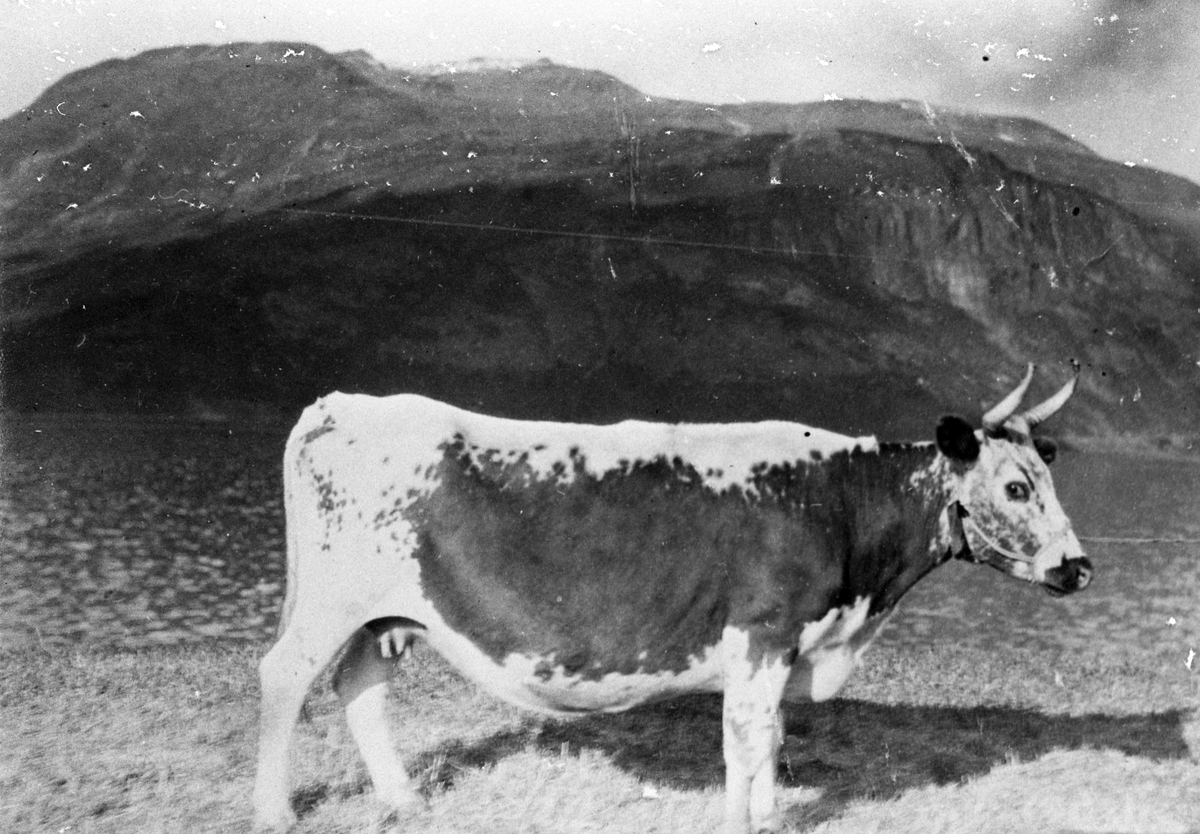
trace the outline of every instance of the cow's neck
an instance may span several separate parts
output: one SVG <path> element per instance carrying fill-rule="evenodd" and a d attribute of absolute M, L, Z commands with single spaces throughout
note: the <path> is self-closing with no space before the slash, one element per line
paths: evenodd
<path fill-rule="evenodd" d="M 952 547 L 947 511 L 953 498 L 953 472 L 947 459 L 938 453 L 934 444 L 884 443 L 876 451 L 850 455 L 842 463 L 833 458 L 824 464 L 835 469 L 830 475 L 840 486 L 847 552 L 843 600 L 846 604 L 862 596 L 870 597 L 872 614 L 888 610 L 920 579 L 948 558 Z"/>

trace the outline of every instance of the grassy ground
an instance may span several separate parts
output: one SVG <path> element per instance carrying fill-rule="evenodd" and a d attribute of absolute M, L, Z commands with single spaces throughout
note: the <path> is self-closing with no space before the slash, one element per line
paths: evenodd
<path fill-rule="evenodd" d="M 988 652 L 942 645 L 923 652 L 881 644 L 837 701 L 789 707 L 780 766 L 781 793 L 789 830 L 822 832 L 1041 831 L 1200 832 L 1200 724 L 1195 713 L 1200 677 L 1168 657 L 1143 652 L 1075 651 L 1053 658 L 1012 644 Z M 717 697 L 693 697 L 610 716 L 551 722 L 505 706 L 460 680 L 429 652 L 423 651 L 396 676 L 393 704 L 398 740 L 429 801 L 426 810 L 406 820 L 389 819 L 376 805 L 327 681 L 314 689 L 294 760 L 294 802 L 301 816 L 298 832 L 700 832 L 717 830 L 721 813 L 720 705 Z M 51 654 L 40 648 L 0 655 L 0 832 L 219 832 L 248 830 L 257 712 L 256 661 L 264 645 Z"/>

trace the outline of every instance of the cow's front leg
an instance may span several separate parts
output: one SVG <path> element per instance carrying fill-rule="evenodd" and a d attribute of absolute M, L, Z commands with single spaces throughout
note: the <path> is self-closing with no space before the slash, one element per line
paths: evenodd
<path fill-rule="evenodd" d="M 783 650 L 771 650 L 757 644 L 751 632 L 730 627 L 725 632 L 725 672 L 723 718 L 723 748 L 726 771 L 725 832 L 729 834 L 777 830 L 780 824 L 775 803 L 775 778 L 778 753 L 781 741 L 780 702 L 790 674 L 790 654 Z"/>

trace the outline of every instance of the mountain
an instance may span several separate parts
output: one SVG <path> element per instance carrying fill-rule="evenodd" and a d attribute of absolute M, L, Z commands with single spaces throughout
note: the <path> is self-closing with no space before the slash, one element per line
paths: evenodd
<path fill-rule="evenodd" d="M 415 73 L 387 68 L 361 52 L 333 55 L 307 44 L 234 44 L 163 49 L 77 71 L 0 125 L 0 320 L 6 409 L 288 414 L 328 390 L 419 391 L 494 413 L 561 419 L 793 419 L 847 431 L 923 437 L 942 410 L 971 414 L 1012 386 L 1029 360 L 1044 365 L 1033 397 L 1063 382 L 1073 358 L 1085 367 L 1079 393 L 1057 426 L 1069 435 L 1189 446 L 1200 422 L 1200 186 L 1155 170 L 1104 160 L 1070 138 L 1030 120 L 941 110 L 922 103 L 850 101 L 722 106 L 654 99 L 602 73 L 557 65 L 474 62 Z"/>

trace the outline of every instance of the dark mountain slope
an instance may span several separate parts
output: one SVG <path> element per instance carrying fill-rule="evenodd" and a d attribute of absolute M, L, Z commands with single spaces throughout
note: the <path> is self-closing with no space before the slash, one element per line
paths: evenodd
<path fill-rule="evenodd" d="M 1048 366 L 1036 394 L 1063 380 L 1069 358 L 1085 363 L 1083 389 L 1062 425 L 1075 434 L 1186 439 L 1195 433 L 1200 402 L 1200 304 L 1196 185 L 1160 173 L 1104 161 L 1068 138 L 1034 122 L 868 102 L 726 107 L 653 100 L 605 75 L 542 63 L 422 75 L 388 70 L 361 53 L 333 57 L 310 46 L 238 45 L 164 50 L 74 74 L 0 127 L 5 395 L 8 407 L 289 411 L 332 388 L 375 391 L 421 390 L 469 406 L 507 413 L 577 419 L 733 419 L 786 417 L 848 430 L 923 435 L 939 409 L 969 410 L 1010 386 L 1028 360 Z"/>

